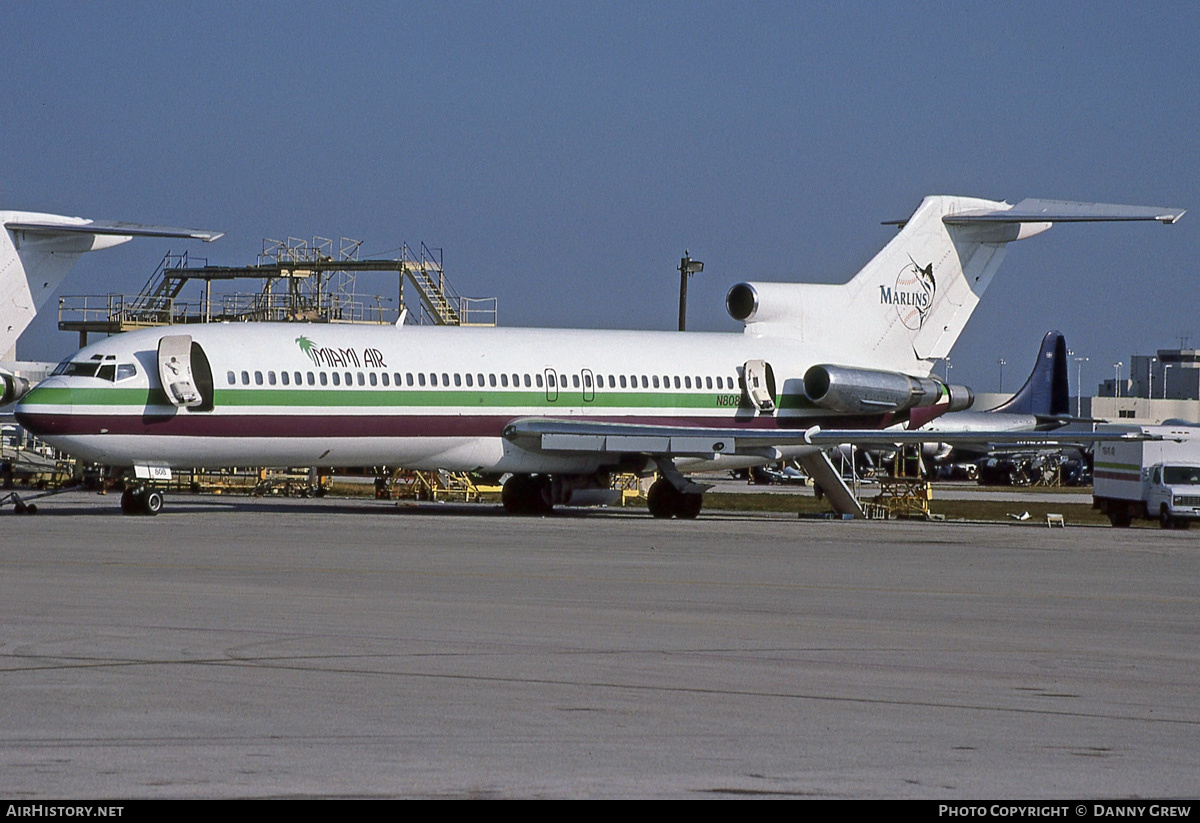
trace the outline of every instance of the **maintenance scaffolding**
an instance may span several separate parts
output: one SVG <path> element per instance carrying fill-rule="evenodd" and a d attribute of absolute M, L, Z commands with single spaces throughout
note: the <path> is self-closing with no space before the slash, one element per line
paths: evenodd
<path fill-rule="evenodd" d="M 114 334 L 150 327 L 211 322 L 299 322 L 389 324 L 402 323 L 495 327 L 497 320 L 497 298 L 462 297 L 446 280 L 441 253 L 421 243 L 418 251 L 403 243 L 397 258 L 359 259 L 361 241 L 341 237 L 335 256 L 332 239 L 315 237 L 310 241 L 293 237 L 285 241 L 266 239 L 254 266 L 209 266 L 207 259 L 168 252 L 139 294 L 73 295 L 59 298 L 59 329 L 79 333 L 80 347 L 86 346 L 89 333 Z M 359 294 L 357 277 L 363 273 L 396 273 L 396 297 Z M 213 283 L 258 279 L 262 287 L 256 292 L 213 293 Z M 200 299 L 190 302 L 181 298 L 187 284 L 200 281 L 204 288 Z M 405 281 L 412 285 L 406 296 Z"/>

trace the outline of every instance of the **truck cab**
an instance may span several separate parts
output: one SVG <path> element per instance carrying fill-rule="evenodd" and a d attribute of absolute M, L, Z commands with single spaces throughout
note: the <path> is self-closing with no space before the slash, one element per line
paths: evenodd
<path fill-rule="evenodd" d="M 1145 500 L 1148 517 L 1157 517 L 1164 528 L 1187 528 L 1192 520 L 1200 520 L 1200 464 L 1159 463 L 1148 467 L 1146 471 L 1148 475 Z"/>

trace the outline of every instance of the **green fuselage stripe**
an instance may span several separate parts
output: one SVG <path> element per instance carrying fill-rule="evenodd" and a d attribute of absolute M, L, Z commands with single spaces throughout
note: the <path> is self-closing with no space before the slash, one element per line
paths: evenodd
<path fill-rule="evenodd" d="M 549 400 L 546 391 L 504 390 L 309 387 L 299 388 L 233 388 L 217 388 L 214 393 L 214 407 L 353 407 L 357 408 L 450 407 L 465 409 L 523 407 L 562 408 L 566 407 L 605 408 L 747 409 L 752 407 L 741 395 L 734 393 L 696 393 L 597 391 L 589 401 L 578 391 L 559 392 L 556 400 Z M 38 387 L 26 397 L 27 404 L 138 407 L 169 404 L 161 389 L 131 388 L 82 388 Z M 799 395 L 782 395 L 779 405 L 781 409 L 814 408 L 807 399 Z"/>

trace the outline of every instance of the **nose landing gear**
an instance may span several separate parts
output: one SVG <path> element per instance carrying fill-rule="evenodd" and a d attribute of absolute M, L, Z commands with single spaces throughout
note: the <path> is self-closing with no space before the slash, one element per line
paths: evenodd
<path fill-rule="evenodd" d="M 164 495 L 156 489 L 140 484 L 131 488 L 126 488 L 122 493 L 120 502 L 123 513 L 130 515 L 146 515 L 153 516 L 158 514 L 163 509 L 164 503 Z"/>

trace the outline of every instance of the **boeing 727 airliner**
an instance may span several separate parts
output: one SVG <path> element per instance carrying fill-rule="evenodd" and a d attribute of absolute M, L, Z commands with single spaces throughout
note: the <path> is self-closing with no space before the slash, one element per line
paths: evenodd
<path fill-rule="evenodd" d="M 929 376 L 934 361 L 948 354 L 1003 258 L 1008 242 L 1036 235 L 1056 222 L 1134 220 L 1174 223 L 1184 210 L 1027 200 L 1016 204 L 960 197 L 927 197 L 891 242 L 845 285 L 740 283 L 727 293 L 727 311 L 746 326 L 743 334 L 250 323 L 149 329 L 105 339 L 73 355 L 20 402 L 16 416 L 24 426 L 60 449 L 107 465 L 136 468 L 140 477 L 173 467 L 378 465 L 512 473 L 502 495 L 508 511 L 535 512 L 592 498 L 616 471 L 663 474 L 650 493 L 650 511 L 658 517 L 696 517 L 704 488 L 682 473 L 735 468 L 796 456 L 819 475 L 828 464 L 820 447 L 847 441 L 893 443 L 930 439 L 920 432 L 880 431 L 919 410 L 921 418 L 970 406 L 971 392 Z M 125 511 L 158 511 L 163 499 L 151 486 L 136 486 L 122 498 Z M 1004 440 L 975 431 L 971 440 Z"/>

